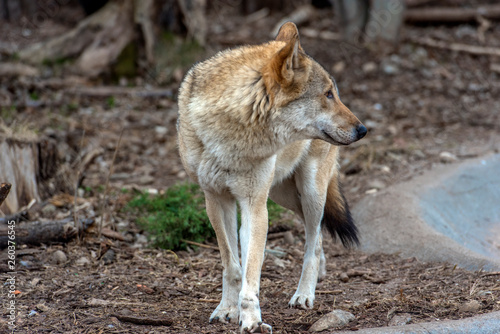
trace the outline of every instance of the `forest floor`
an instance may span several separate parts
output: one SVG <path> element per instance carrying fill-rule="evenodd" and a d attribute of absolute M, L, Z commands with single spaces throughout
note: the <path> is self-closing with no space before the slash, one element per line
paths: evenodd
<path fill-rule="evenodd" d="M 163 87 L 165 94 L 145 96 L 138 94 L 157 86 L 143 77 L 114 85 L 104 80 L 92 81 L 64 75 L 64 85 L 54 84 L 62 75 L 55 67 L 47 67 L 40 78 L 0 79 L 0 99 L 9 99 L 16 108 L 2 108 L 2 121 L 11 128 L 32 130 L 56 139 L 63 158 L 71 162 L 79 152 L 103 149 L 84 172 L 78 216 L 96 218 L 105 201 L 104 223 L 109 228 L 116 228 L 120 234 L 99 239 L 95 228 L 90 230 L 82 241 L 59 244 L 21 247 L 17 253 L 19 265 L 16 280 L 17 333 L 235 333 L 237 328 L 234 324 L 209 324 L 208 320 L 221 295 L 221 265 L 218 250 L 204 247 L 175 252 L 149 248 L 143 232 L 136 224 L 137 217 L 121 209 L 131 198 L 131 190 L 163 191 L 174 183 L 187 180 L 177 153 L 175 124 L 177 119 L 176 92 L 182 75 L 174 75 L 174 82 Z M 370 130 L 362 141 L 342 149 L 341 164 L 346 197 L 352 206 L 368 192 L 374 192 L 411 178 L 438 164 L 478 157 L 500 151 L 500 58 L 462 53 L 422 46 L 414 41 L 423 36 L 450 43 L 500 47 L 500 24 L 492 21 L 488 30 L 482 32 L 476 24 L 441 26 L 405 26 L 398 49 L 385 53 L 334 41 L 302 36 L 301 43 L 306 52 L 319 61 L 336 79 L 342 100 Z M 341 329 L 353 330 L 399 323 L 413 323 L 463 318 L 500 309 L 500 275 L 467 271 L 446 263 L 423 263 L 413 258 L 403 259 L 395 255 L 368 255 L 358 251 L 344 249 L 327 237 L 325 241 L 328 275 L 318 285 L 315 304 L 312 310 L 289 309 L 287 305 L 297 286 L 302 261 L 304 237 L 302 225 L 293 219 L 288 225 L 294 241 L 271 237 L 267 247 L 284 252 L 283 256 L 266 255 L 261 281 L 261 306 L 263 318 L 278 333 L 306 333 L 311 325 L 323 315 L 337 308 L 354 313 L 356 319 Z M 273 13 L 256 20 L 234 14 L 234 9 L 224 7 L 210 13 L 207 49 L 202 58 L 227 47 L 265 42 L 283 13 Z M 31 216 L 40 219 L 60 219 L 73 216 L 73 200 L 60 197 L 41 203 Z M 330 9 L 319 10 L 314 19 L 298 28 L 338 32 Z M 70 28 L 72 22 L 47 24 L 33 32 L 27 44 L 58 34 Z M 21 26 L 1 24 L 0 41 L 12 41 L 12 37 L 25 34 Z M 83 81 L 85 87 L 118 88 L 109 94 L 101 96 L 75 93 Z M 0 331 L 7 330 L 7 308 L 1 308 Z M 111 165 L 109 196 L 103 195 Z M 142 318 L 143 324 L 129 323 L 131 317 Z M 1 251 L 0 264 L 7 263 L 6 253 Z M 215 240 L 206 240 L 207 247 L 216 247 Z M 344 272 L 349 276 L 348 282 L 339 278 Z M 7 286 L 2 284 L 2 296 L 6 296 Z"/>

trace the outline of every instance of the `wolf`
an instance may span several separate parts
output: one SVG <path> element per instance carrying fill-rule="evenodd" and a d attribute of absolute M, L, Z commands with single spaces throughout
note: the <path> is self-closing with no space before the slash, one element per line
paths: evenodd
<path fill-rule="evenodd" d="M 259 301 L 260 280 L 268 229 L 268 214 L 266 205 L 268 197 L 280 205 L 293 211 L 305 224 L 305 251 L 302 271 L 297 289 L 288 306 L 309 309 L 313 307 L 317 280 L 325 275 L 325 257 L 322 245 L 322 225 L 333 237 L 337 237 L 347 246 L 358 243 L 357 230 L 352 219 L 339 182 L 339 147 L 353 143 L 366 135 L 367 129 L 341 101 L 335 80 L 323 67 L 305 53 L 300 43 L 298 29 L 294 23 L 288 22 L 281 26 L 276 39 L 262 45 L 246 46 L 222 51 L 207 60 L 194 65 L 187 73 L 179 89 L 178 143 L 181 160 L 189 177 L 199 184 L 205 195 L 207 214 L 215 231 L 223 265 L 223 284 L 221 301 L 210 317 L 210 322 L 215 321 L 239 323 L 240 333 L 272 333 L 272 326 L 262 322 Z M 237 202 L 241 211 L 241 226 L 239 233 L 241 252 L 241 265 L 239 258 L 237 224 Z"/>

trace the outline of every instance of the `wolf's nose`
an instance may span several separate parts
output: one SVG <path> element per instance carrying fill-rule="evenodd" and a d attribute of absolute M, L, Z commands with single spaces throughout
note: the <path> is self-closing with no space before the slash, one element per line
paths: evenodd
<path fill-rule="evenodd" d="M 362 138 L 366 135 L 367 131 L 367 128 L 363 125 L 361 124 L 356 127 L 357 135 L 357 140 L 361 139 Z"/>

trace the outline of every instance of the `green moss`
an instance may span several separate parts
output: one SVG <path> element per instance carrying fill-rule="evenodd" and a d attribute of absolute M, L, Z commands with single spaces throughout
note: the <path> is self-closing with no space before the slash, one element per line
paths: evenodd
<path fill-rule="evenodd" d="M 170 187 L 163 195 L 152 196 L 145 193 L 141 194 L 128 203 L 128 208 L 137 210 L 143 216 L 138 219 L 138 224 L 148 232 L 154 246 L 169 249 L 174 249 L 185 248 L 187 245 L 180 240 L 184 239 L 202 243 L 206 238 L 216 236 L 211 226 L 204 207 L 204 198 L 198 186 L 194 184 L 185 183 Z"/>
<path fill-rule="evenodd" d="M 138 225 L 148 232 L 151 241 L 153 246 L 169 249 L 183 249 L 187 246 L 181 239 L 198 242 L 202 242 L 211 237 L 216 237 L 205 210 L 205 200 L 203 194 L 198 185 L 190 183 L 183 183 L 172 186 L 163 195 L 150 195 L 146 193 L 140 194 L 131 200 L 125 209 L 127 211 L 132 211 L 140 215 L 138 219 Z M 286 210 L 268 199 L 268 211 L 270 224 L 281 219 L 282 215 Z"/>

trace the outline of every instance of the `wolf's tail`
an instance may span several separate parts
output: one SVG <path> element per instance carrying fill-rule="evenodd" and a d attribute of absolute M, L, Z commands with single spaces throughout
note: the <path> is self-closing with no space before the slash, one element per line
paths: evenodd
<path fill-rule="evenodd" d="M 349 209 L 348 204 L 343 194 L 339 180 L 338 175 L 335 175 L 330 181 L 327 191 L 327 196 L 322 220 L 321 224 L 331 235 L 333 239 L 339 238 L 345 247 L 349 247 L 353 245 L 359 245 L 358 230 L 355 225 Z"/>

